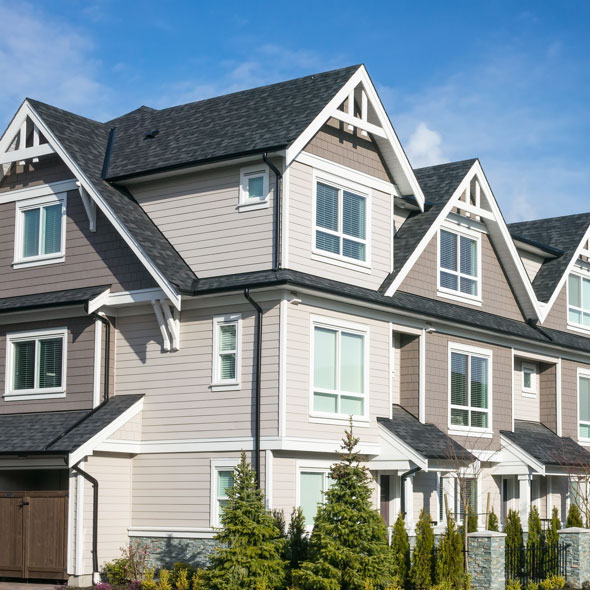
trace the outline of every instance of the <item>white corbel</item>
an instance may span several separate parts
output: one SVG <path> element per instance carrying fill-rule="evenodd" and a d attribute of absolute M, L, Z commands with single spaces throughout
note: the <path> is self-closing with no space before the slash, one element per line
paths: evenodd
<path fill-rule="evenodd" d="M 171 345 L 167 327 L 159 300 L 153 300 L 152 304 L 161 333 L 163 340 L 163 348 L 166 352 L 171 350 Z"/>
<path fill-rule="evenodd" d="M 80 182 L 76 182 L 78 187 L 80 196 L 86 212 L 87 216 L 89 220 L 89 227 L 91 232 L 96 232 L 96 221 L 97 211 L 96 204 L 92 198 L 89 195 L 85 189 Z"/>
<path fill-rule="evenodd" d="M 177 309 L 173 308 L 172 312 L 167 302 L 160 302 L 171 338 L 172 345 L 171 349 L 175 351 L 179 350 L 180 346 L 180 328 L 179 313 Z"/>

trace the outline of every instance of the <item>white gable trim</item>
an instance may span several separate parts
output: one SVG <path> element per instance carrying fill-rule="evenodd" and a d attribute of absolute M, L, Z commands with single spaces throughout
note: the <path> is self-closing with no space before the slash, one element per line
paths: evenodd
<path fill-rule="evenodd" d="M 424 196 L 410 164 L 374 86 L 364 66 L 360 66 L 350 79 L 326 105 L 314 120 L 286 151 L 286 167 L 292 162 L 321 128 L 333 115 L 338 108 L 360 83 L 362 84 L 368 99 L 373 107 L 381 123 L 385 141 L 389 143 L 393 151 L 399 174 L 403 179 L 396 178 L 397 185 L 403 195 L 413 194 L 422 210 L 424 206 Z M 388 166 L 392 174 L 396 173 L 394 162 L 389 161 Z M 352 117 L 351 124 L 355 124 L 356 118 Z M 378 145 L 377 138 L 382 136 L 377 134 L 376 139 Z"/>
<path fill-rule="evenodd" d="M 545 465 L 540 462 L 515 443 L 503 435 L 500 436 L 503 456 L 508 453 L 540 475 L 545 475 Z M 506 462 L 508 457 L 504 456 L 502 458 L 502 462 Z"/>
<path fill-rule="evenodd" d="M 424 471 L 428 471 L 428 460 L 423 456 L 384 426 L 379 423 L 379 433 L 382 446 L 381 453 L 375 459 L 376 461 L 409 460 L 419 467 Z"/>
<path fill-rule="evenodd" d="M 109 221 L 114 226 L 133 252 L 139 259 L 176 308 L 180 310 L 181 302 L 180 295 L 165 278 L 136 241 L 82 171 L 74 160 L 70 157 L 49 128 L 33 108 L 28 101 L 25 101 L 6 130 L 0 141 L 0 154 L 6 152 L 13 138 L 28 116 L 42 133 L 49 143 L 79 181 L 81 188 L 85 189 L 88 194 L 98 206 Z"/>

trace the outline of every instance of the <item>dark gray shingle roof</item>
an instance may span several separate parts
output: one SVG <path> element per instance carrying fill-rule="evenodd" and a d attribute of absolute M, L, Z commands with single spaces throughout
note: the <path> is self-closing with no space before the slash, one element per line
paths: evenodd
<path fill-rule="evenodd" d="M 585 466 L 590 465 L 590 453 L 569 437 L 560 437 L 544 425 L 534 422 L 515 420 L 514 431 L 501 431 L 501 434 L 517 445 L 527 453 L 545 465 L 559 465 L 564 467 Z"/>
<path fill-rule="evenodd" d="M 112 397 L 94 411 L 87 410 L 0 415 L 0 454 L 21 453 L 70 453 L 92 438 L 143 397 L 142 395 L 123 395 Z M 82 422 L 62 438 L 46 448 L 57 436 L 73 426 L 83 418 Z"/>
<path fill-rule="evenodd" d="M 459 460 L 464 461 L 472 461 L 476 459 L 469 451 L 432 424 L 424 424 L 399 405 L 394 404 L 392 410 L 392 418 L 377 417 L 377 421 L 421 455 L 427 459 Z"/>
<path fill-rule="evenodd" d="M 110 287 L 108 286 L 98 286 L 56 291 L 52 292 L 26 295 L 4 298 L 0 299 L 0 313 L 4 313 L 14 311 L 24 311 L 26 310 L 86 303 L 106 290 Z"/>
<path fill-rule="evenodd" d="M 414 172 L 423 191 L 427 204 L 424 211 L 412 213 L 405 221 L 394 237 L 394 269 L 385 280 L 379 290 L 384 293 L 393 282 L 424 236 L 435 221 L 450 198 L 467 173 L 477 160 L 470 159 L 462 161 L 416 169 Z"/>
<path fill-rule="evenodd" d="M 572 259 L 585 233 L 590 225 L 590 213 L 578 214 L 509 224 L 508 228 L 513 238 L 522 238 L 526 241 L 548 246 L 563 253 L 554 258 L 546 259 L 533 280 L 533 286 L 535 293 L 540 301 L 545 302 L 549 301 L 565 271 Z"/>

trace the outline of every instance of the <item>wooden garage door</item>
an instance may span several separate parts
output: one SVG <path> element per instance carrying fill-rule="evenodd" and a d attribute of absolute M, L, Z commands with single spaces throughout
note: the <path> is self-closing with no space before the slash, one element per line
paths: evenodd
<path fill-rule="evenodd" d="M 0 492 L 0 568 L 0 576 L 7 577 L 61 579 L 66 577 L 67 513 L 68 498 L 66 491 L 57 492 Z"/>

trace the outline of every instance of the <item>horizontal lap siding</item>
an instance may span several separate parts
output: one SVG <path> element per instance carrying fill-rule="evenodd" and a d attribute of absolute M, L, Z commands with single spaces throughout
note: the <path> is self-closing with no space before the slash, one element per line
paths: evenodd
<path fill-rule="evenodd" d="M 185 260 L 200 277 L 205 277 L 268 269 L 272 266 L 273 199 L 274 175 L 270 173 L 269 184 L 271 191 L 269 208 L 253 211 L 238 211 L 240 174 L 240 166 L 230 166 L 138 185 L 132 189 L 134 196 Z"/>
<path fill-rule="evenodd" d="M 523 318 L 505 275 L 495 254 L 487 235 L 482 234 L 482 267 L 481 271 L 482 283 L 482 295 L 483 305 L 479 307 L 458 301 L 453 301 L 452 304 L 478 309 L 493 314 L 521 321 Z M 435 235 L 426 247 L 400 286 L 398 290 L 432 298 L 439 298 L 437 294 L 438 283 L 437 270 L 437 259 L 438 253 L 437 236 Z M 439 299 L 443 301 L 449 301 L 443 298 Z"/>
<path fill-rule="evenodd" d="M 371 288 L 378 288 L 391 269 L 391 229 L 392 223 L 391 196 L 376 190 L 372 190 L 370 229 L 371 272 L 369 273 L 343 267 L 327 262 L 312 259 L 313 217 L 314 188 L 313 183 L 313 168 L 295 161 L 291 165 L 289 171 L 289 203 L 288 207 L 289 229 L 289 268 L 344 282 Z"/>
<path fill-rule="evenodd" d="M 419 472 L 414 476 L 413 485 L 414 494 L 413 496 L 414 522 L 418 521 L 420 513 L 423 507 L 431 516 L 431 520 L 438 521 L 438 502 L 437 497 L 438 493 L 437 486 L 437 476 L 436 472 Z"/>
<path fill-rule="evenodd" d="M 578 375 L 577 377 L 578 368 L 590 368 L 590 366 L 563 359 L 562 362 L 562 432 L 563 436 L 568 436 L 576 440 L 578 439 Z"/>
<path fill-rule="evenodd" d="M 377 443 L 379 439 L 376 421 L 376 416 L 389 416 L 390 382 L 389 323 L 325 309 L 309 305 L 300 304 L 296 306 L 290 306 L 288 311 L 287 356 L 289 360 L 287 368 L 287 437 L 307 437 L 339 441 L 342 437 L 347 422 L 335 425 L 310 423 L 310 389 L 312 382 L 312 369 L 310 365 L 311 327 L 311 315 L 326 317 L 325 323 L 329 325 L 329 318 L 346 321 L 365 326 L 369 329 L 369 394 L 370 428 L 356 428 L 356 435 L 364 442 Z"/>
<path fill-rule="evenodd" d="M 564 331 L 568 330 L 567 323 L 568 308 L 567 295 L 567 286 L 564 284 L 559 293 L 547 317 L 542 325 L 547 328 Z M 580 334 L 577 332 L 572 332 L 573 333 Z"/>
<path fill-rule="evenodd" d="M 24 331 L 51 328 L 68 327 L 66 397 L 42 400 L 18 401 L 6 401 L 0 396 L 0 414 L 30 412 L 56 411 L 85 409 L 92 408 L 94 365 L 94 321 L 87 317 L 82 317 L 31 323 L 0 326 L 0 389 L 5 393 L 6 334 Z"/>
<path fill-rule="evenodd" d="M 516 358 L 514 362 L 514 415 L 515 419 L 523 420 L 540 421 L 540 392 L 534 398 L 523 395 L 523 386 L 522 363 L 521 359 Z M 538 385 L 539 389 L 541 384 L 539 379 Z"/>
<path fill-rule="evenodd" d="M 143 416 L 143 440 L 208 438 L 215 437 L 248 437 L 253 435 L 253 410 L 254 394 L 252 381 L 255 329 L 255 315 L 248 303 L 223 306 L 220 301 L 219 307 L 208 307 L 200 309 L 183 309 L 181 313 L 181 350 L 174 352 L 163 352 L 160 331 L 153 314 L 118 318 L 116 383 L 118 394 L 145 393 Z M 241 389 L 236 391 L 211 391 L 213 346 L 213 316 L 242 312 L 242 350 Z M 279 344 L 279 304 L 264 303 L 263 332 L 261 414 L 261 431 L 263 436 L 276 436 L 278 427 L 278 366 Z"/>

